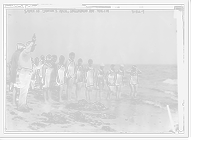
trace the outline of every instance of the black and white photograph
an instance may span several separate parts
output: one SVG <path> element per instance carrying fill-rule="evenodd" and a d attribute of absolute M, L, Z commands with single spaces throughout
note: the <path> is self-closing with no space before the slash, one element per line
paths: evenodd
<path fill-rule="evenodd" d="M 3 132 L 8 135 L 19 134 L 25 134 L 47 135 L 51 136 L 55 134 L 78 135 L 82 134 L 89 135 L 118 136 L 123 135 L 135 137 L 142 135 L 150 137 L 188 137 L 188 104 L 189 100 L 188 91 L 189 54 L 188 43 L 188 7 L 185 3 L 181 4 L 92 4 L 83 3 L 77 6 L 46 4 L 3 4 L 3 25 L 4 31 L 3 38 L 4 66 L 3 70 L 4 78 L 3 87 L 4 91 L 3 106 Z"/>

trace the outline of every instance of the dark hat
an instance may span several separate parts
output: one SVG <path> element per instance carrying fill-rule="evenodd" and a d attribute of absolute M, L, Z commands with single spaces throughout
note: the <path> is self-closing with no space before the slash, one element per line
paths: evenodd
<path fill-rule="evenodd" d="M 18 43 L 17 46 L 18 49 L 25 48 L 26 48 L 25 45 L 21 44 L 23 43 Z"/>
<path fill-rule="evenodd" d="M 32 41 L 29 41 L 25 44 L 28 46 L 31 42 Z"/>
<path fill-rule="evenodd" d="M 116 66 L 114 65 L 113 63 L 110 67 L 112 68 Z"/>

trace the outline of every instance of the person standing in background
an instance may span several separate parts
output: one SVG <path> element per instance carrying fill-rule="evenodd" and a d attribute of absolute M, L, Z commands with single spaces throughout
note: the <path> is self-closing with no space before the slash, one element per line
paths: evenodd
<path fill-rule="evenodd" d="M 137 94 L 138 85 L 139 81 L 138 83 L 138 77 L 141 73 L 141 72 L 134 64 L 131 68 L 131 70 L 126 73 L 129 73 L 130 75 L 130 86 L 131 90 L 130 95 L 132 98 L 136 98 Z"/>
<path fill-rule="evenodd" d="M 52 69 L 53 69 L 51 74 L 51 78 L 50 87 L 52 93 L 55 94 L 56 92 L 56 87 L 55 89 L 57 82 L 56 84 L 57 70 L 57 63 L 56 65 L 57 59 L 57 55 L 52 55 L 52 61 L 51 59 L 52 65 Z"/>
<path fill-rule="evenodd" d="M 13 104 L 16 105 L 17 105 L 16 99 L 17 91 L 20 86 L 19 85 L 19 81 L 18 66 L 18 62 L 20 53 L 26 48 L 22 43 L 18 43 L 17 46 L 17 50 L 13 53 L 10 64 L 10 86 L 11 84 L 10 88 L 11 90 L 11 86 L 14 86 L 13 91 Z"/>
<path fill-rule="evenodd" d="M 27 106 L 27 96 L 31 80 L 31 78 L 33 71 L 32 63 L 31 58 L 31 54 L 35 49 L 36 44 L 35 43 L 36 40 L 35 33 L 33 37 L 32 36 L 32 41 L 27 42 L 25 49 L 20 53 L 18 61 L 17 76 L 17 80 L 15 85 L 18 89 L 19 87 L 19 93 L 18 110 L 20 111 L 27 112 L 31 109 Z"/>
<path fill-rule="evenodd" d="M 106 77 L 107 75 L 106 79 L 107 77 L 106 81 L 107 79 L 107 83 L 109 90 L 107 95 L 107 99 L 110 99 L 112 94 L 115 94 L 116 96 L 116 78 L 115 65 L 113 64 L 111 64 L 110 69 L 107 74 Z"/>
<path fill-rule="evenodd" d="M 38 64 L 39 58 L 37 57 L 36 56 L 35 61 L 33 64 L 33 72 L 31 78 L 30 89 L 33 90 L 35 89 L 35 83 L 37 80 L 37 76 Z"/>
<path fill-rule="evenodd" d="M 105 84 L 105 75 L 104 68 L 104 64 L 101 64 L 99 69 L 97 70 L 96 77 L 96 85 L 97 89 L 96 97 L 97 99 L 97 95 L 101 101 L 101 95 L 103 91 Z"/>
<path fill-rule="evenodd" d="M 76 65 L 75 72 L 75 77 L 76 91 L 75 90 L 76 96 L 76 100 L 79 100 L 79 97 L 82 90 L 84 86 L 85 79 L 84 72 L 83 61 L 80 57 L 78 60 L 78 64 Z"/>
<path fill-rule="evenodd" d="M 65 65 L 66 65 L 66 76 L 65 74 L 66 78 L 66 90 L 67 100 L 71 100 L 72 90 L 74 85 L 75 71 L 75 65 L 76 67 L 75 62 L 75 54 L 76 53 L 72 52 L 69 54 L 69 58 Z"/>
<path fill-rule="evenodd" d="M 57 65 L 57 71 L 56 82 L 59 87 L 59 101 L 62 102 L 62 98 L 64 89 L 64 85 L 65 81 L 64 83 L 65 79 L 65 68 L 64 64 L 65 58 L 62 54 L 59 58 L 59 61 Z"/>
<path fill-rule="evenodd" d="M 87 99 L 90 103 L 91 101 L 91 94 L 95 87 L 95 69 L 93 67 L 93 61 L 94 60 L 90 59 L 88 61 L 88 67 L 87 67 L 85 72 L 86 84 L 86 101 Z"/>
<path fill-rule="evenodd" d="M 120 65 L 119 71 L 118 69 L 116 72 L 116 90 L 117 98 L 118 100 L 121 96 L 121 90 L 123 85 L 124 71 L 124 65 Z"/>
<path fill-rule="evenodd" d="M 40 89 L 42 89 L 42 84 L 43 80 L 42 82 L 43 75 L 42 77 L 43 73 L 42 70 L 43 72 L 43 66 L 45 63 L 44 54 L 43 56 L 42 54 L 41 59 L 38 64 L 39 71 L 40 83 L 39 82 L 40 86 Z"/>
<path fill-rule="evenodd" d="M 47 55 L 46 60 L 43 67 L 44 84 L 43 89 L 44 95 L 43 93 L 46 104 L 47 103 L 52 101 L 51 96 L 50 86 L 51 78 L 51 74 L 53 70 L 52 65 L 52 59 L 51 55 Z"/>

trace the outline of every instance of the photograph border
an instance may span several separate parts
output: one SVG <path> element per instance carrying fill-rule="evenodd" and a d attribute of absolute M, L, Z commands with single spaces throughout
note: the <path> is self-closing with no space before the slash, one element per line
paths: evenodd
<path fill-rule="evenodd" d="M 12 4 L 4 4 L 3 7 L 3 15 L 4 15 L 3 19 L 4 41 L 3 48 L 4 46 L 4 133 L 7 134 L 50 134 L 97 134 L 107 134 L 137 134 L 135 135 L 142 134 L 152 134 L 164 134 L 169 135 L 174 134 L 170 132 L 36 132 L 12 131 L 6 131 L 6 36 L 6 10 L 11 9 L 109 9 L 124 10 L 128 9 L 147 10 L 175 10 L 175 7 L 182 7 L 183 9 L 183 16 L 184 20 L 183 24 L 185 24 L 185 12 L 184 14 L 185 9 L 185 5 L 184 4 L 180 4 L 176 3 L 178 4 L 141 4 L 143 5 L 135 4 L 88 4 L 82 4 L 88 8 L 81 7 L 79 8 L 55 8 L 51 7 L 47 8 L 48 7 L 41 8 L 43 7 L 38 8 L 36 8 L 30 6 L 37 6 L 37 4 L 16 4 L 18 5 Z M 185 43 L 187 36 L 186 38 L 185 29 L 184 31 L 184 43 Z M 181 136 L 181 133 L 185 134 L 184 133 L 186 132 L 182 132 L 178 134 Z M 12 6 L 15 8 L 10 8 L 7 6 Z M 184 49 L 187 51 L 187 48 Z M 184 47 L 187 45 L 183 45 Z M 178 62 L 177 65 L 178 67 Z"/>

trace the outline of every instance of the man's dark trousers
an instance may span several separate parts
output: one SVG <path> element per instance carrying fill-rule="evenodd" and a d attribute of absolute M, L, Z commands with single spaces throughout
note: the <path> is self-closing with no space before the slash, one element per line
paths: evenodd
<path fill-rule="evenodd" d="M 31 69 L 26 69 L 22 68 L 19 73 L 20 87 L 19 97 L 18 106 L 18 110 L 26 109 L 27 107 L 27 96 L 30 84 L 32 71 Z"/>

